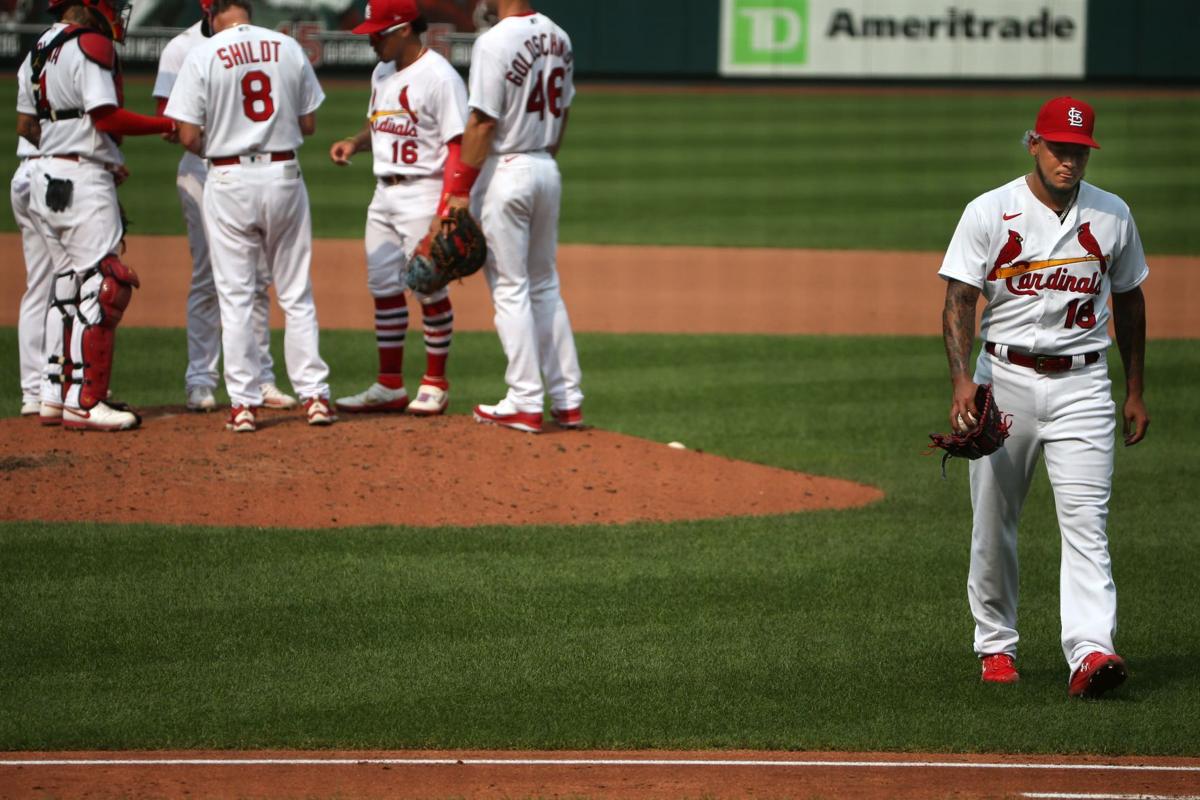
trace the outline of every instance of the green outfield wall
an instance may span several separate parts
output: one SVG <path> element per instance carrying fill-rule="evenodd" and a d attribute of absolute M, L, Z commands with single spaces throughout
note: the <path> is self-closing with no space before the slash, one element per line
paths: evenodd
<path fill-rule="evenodd" d="M 538 0 L 534 6 L 554 18 L 570 33 L 575 44 L 579 77 L 596 79 L 707 80 L 713 79 L 1009 81 L 1084 80 L 1177 83 L 1200 83 L 1200 60 L 1194 45 L 1200 38 L 1200 0 Z M 347 31 L 361 18 L 365 0 L 258 0 L 255 20 L 297 37 L 321 73 L 362 72 L 376 60 L 365 38 Z M 122 55 L 129 72 L 152 72 L 162 48 L 178 30 L 196 20 L 197 6 L 158 0 L 144 0 L 145 11 L 132 27 Z M 488 21 L 465 0 L 423 0 L 431 22 L 427 43 L 465 71 L 477 25 Z M 41 5 L 27 16 L 0 21 L 0 64 L 17 65 L 49 19 Z"/>

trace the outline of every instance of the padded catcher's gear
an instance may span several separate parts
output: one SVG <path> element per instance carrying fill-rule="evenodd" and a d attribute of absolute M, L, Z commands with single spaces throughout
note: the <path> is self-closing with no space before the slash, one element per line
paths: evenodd
<path fill-rule="evenodd" d="M 992 384 L 983 384 L 978 386 L 975 399 L 975 406 L 979 416 L 978 421 L 974 428 L 964 433 L 938 434 L 930 434 L 932 446 L 946 451 L 942 460 L 943 477 L 945 475 L 945 464 L 951 457 L 958 457 L 974 460 L 991 454 L 1002 447 L 1011 427 L 1011 414 L 1005 415 L 996 407 Z"/>
<path fill-rule="evenodd" d="M 436 236 L 425 235 L 407 265 L 406 283 L 413 291 L 428 295 L 440 290 L 453 280 L 465 278 L 479 270 L 487 258 L 487 248 L 484 234 L 478 223 L 465 208 L 450 209 L 442 219 L 441 229 Z"/>

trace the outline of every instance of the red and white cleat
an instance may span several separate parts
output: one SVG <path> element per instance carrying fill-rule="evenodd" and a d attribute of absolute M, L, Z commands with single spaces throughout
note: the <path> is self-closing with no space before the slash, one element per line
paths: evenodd
<path fill-rule="evenodd" d="M 1069 687 L 1069 696 L 1094 699 L 1121 685 L 1128 677 L 1127 668 L 1122 658 L 1115 654 L 1108 654 L 1097 651 L 1087 655 L 1071 677 Z"/>
<path fill-rule="evenodd" d="M 99 402 L 90 409 L 63 407 L 61 410 L 63 427 L 71 430 L 87 431 L 88 430 L 109 432 L 134 429 L 140 425 L 140 417 L 133 412 L 114 409 L 103 402 Z"/>
<path fill-rule="evenodd" d="M 443 414 L 448 406 L 449 400 L 448 389 L 432 384 L 422 383 L 419 388 L 417 396 L 408 406 L 407 410 L 409 414 L 420 416 L 434 416 Z"/>
<path fill-rule="evenodd" d="M 506 398 L 495 405 L 477 405 L 474 410 L 474 417 L 477 422 L 497 425 L 529 433 L 540 433 L 542 429 L 542 414 L 538 412 L 523 412 L 516 409 Z"/>
<path fill-rule="evenodd" d="M 333 424 L 337 418 L 335 414 L 331 411 L 328 399 L 324 397 L 313 397 L 304 400 L 304 406 L 309 425 L 314 426 L 327 426 Z"/>
<path fill-rule="evenodd" d="M 256 431 L 256 419 L 252 408 L 245 406 L 233 406 L 229 420 L 226 423 L 226 429 L 237 433 L 252 432 Z"/>
<path fill-rule="evenodd" d="M 1012 656 L 1004 653 L 981 656 L 982 675 L 981 680 L 985 683 L 1008 684 L 1019 682 L 1020 676 L 1015 666 L 1015 662 Z"/>

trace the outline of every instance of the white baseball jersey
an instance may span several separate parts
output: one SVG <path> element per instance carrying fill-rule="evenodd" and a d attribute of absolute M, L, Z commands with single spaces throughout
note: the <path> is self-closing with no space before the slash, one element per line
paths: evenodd
<path fill-rule="evenodd" d="M 54 111 L 78 110 L 88 112 L 106 106 L 121 106 L 121 95 L 112 71 L 87 57 L 80 47 L 80 38 L 75 38 L 62 45 L 47 61 L 41 76 L 43 101 Z M 123 158 L 114 140 L 109 136 L 96 130 L 89 115 L 83 112 L 78 118 L 59 120 L 41 119 L 40 152 L 46 155 L 62 155 L 73 154 L 112 164 L 123 164 Z M 23 114 L 38 115 L 29 75 L 26 72 L 26 79 L 21 82 L 16 109 Z M 38 38 L 39 46 L 49 43 L 58 33 L 69 26 L 57 22 Z M 24 74 L 28 61 L 21 69 Z"/>
<path fill-rule="evenodd" d="M 571 103 L 575 93 L 573 82 L 573 54 L 569 36 L 551 20 L 542 14 L 508 16 L 477 38 L 473 46 L 470 76 L 470 106 L 497 120 L 492 152 L 500 155 L 548 149 L 557 142 L 562 129 L 564 113 Z"/>
<path fill-rule="evenodd" d="M 467 109 L 466 87 L 459 75 L 444 57 L 434 51 L 427 51 L 403 70 L 397 71 L 394 61 L 378 63 L 372 75 L 372 90 L 368 116 L 371 132 L 375 176 L 402 175 L 413 177 L 442 174 L 447 153 L 446 143 L 464 132 Z"/>
<path fill-rule="evenodd" d="M 169 99 L 175 83 L 189 53 L 207 40 L 202 31 L 203 22 L 197 22 L 170 40 L 161 53 L 152 94 L 155 98 Z"/>
<path fill-rule="evenodd" d="M 28 53 L 19 68 L 17 77 L 18 83 L 18 94 L 17 111 L 36 117 L 36 110 L 29 107 L 22 108 L 22 100 L 26 97 L 33 98 L 30 84 L 31 78 L 31 57 Z M 39 155 L 38 147 L 23 137 L 18 135 L 16 155 L 22 158 Z"/>
<path fill-rule="evenodd" d="M 205 155 L 210 158 L 293 150 L 304 140 L 296 117 L 315 112 L 325 98 L 311 65 L 299 44 L 287 35 L 257 26 L 246 24 L 225 29 L 195 47 L 187 57 L 174 86 L 165 112 L 168 117 L 205 127 Z M 294 110 L 286 114 L 275 114 L 276 107 Z"/>
<path fill-rule="evenodd" d="M 938 274 L 981 289 L 987 302 L 979 333 L 984 340 L 1032 352 L 1056 355 L 1076 355 L 1108 348 L 1108 303 L 1111 292 L 1128 292 L 1142 283 L 1149 273 L 1137 228 L 1127 205 L 1115 195 L 1081 181 L 1076 202 L 1062 221 L 1031 192 L 1024 176 L 976 198 L 965 209 Z"/>

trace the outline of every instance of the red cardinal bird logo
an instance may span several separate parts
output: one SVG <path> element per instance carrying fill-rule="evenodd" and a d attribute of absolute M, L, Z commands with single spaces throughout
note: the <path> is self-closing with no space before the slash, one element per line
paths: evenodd
<path fill-rule="evenodd" d="M 1077 239 L 1087 253 L 1095 257 L 1098 261 L 1100 266 L 1101 274 L 1106 274 L 1107 262 L 1096 239 L 1090 230 L 1090 222 L 1085 222 L 1079 228 L 1077 234 Z"/>
<path fill-rule="evenodd" d="M 408 114 L 414 124 L 418 123 L 418 118 L 411 108 L 408 97 L 408 88 L 407 84 L 401 91 L 398 100 L 400 106 L 403 111 Z"/>
<path fill-rule="evenodd" d="M 1000 268 L 1004 265 L 1013 262 L 1022 250 L 1023 237 L 1016 231 L 1009 229 L 1008 234 L 1008 239 L 1001 249 L 987 278 L 989 281 L 998 279 Z"/>

